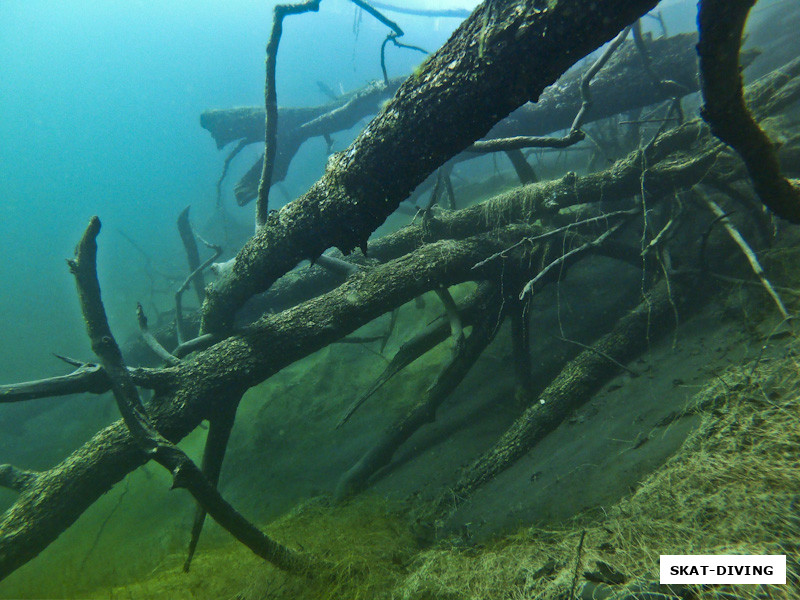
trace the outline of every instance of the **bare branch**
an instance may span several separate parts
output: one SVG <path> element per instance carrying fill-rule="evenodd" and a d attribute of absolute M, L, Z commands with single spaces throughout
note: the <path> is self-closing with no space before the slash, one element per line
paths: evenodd
<path fill-rule="evenodd" d="M 256 210 L 256 226 L 261 227 L 267 222 L 269 193 L 272 183 L 272 177 L 277 149 L 277 140 L 278 112 L 275 76 L 278 47 L 282 33 L 283 20 L 285 16 L 318 11 L 320 0 L 308 0 L 302 3 L 279 5 L 274 6 L 272 28 L 266 51 L 265 104 L 266 115 L 265 122 L 265 153 L 259 186 Z"/>
<path fill-rule="evenodd" d="M 761 265 L 752 249 L 719 205 L 706 195 L 703 195 L 703 200 L 708 208 L 723 225 L 729 235 L 737 245 L 745 256 L 753 271 L 756 275 L 764 288 L 772 299 L 784 319 L 789 319 L 790 315 L 787 311 L 783 302 L 773 286 L 767 278 Z"/>
<path fill-rule="evenodd" d="M 173 487 L 185 487 L 216 521 L 255 553 L 280 568 L 289 571 L 306 571 L 312 564 L 306 557 L 276 542 L 261 532 L 225 501 L 213 485 L 183 451 L 160 434 L 149 417 L 123 361 L 122 355 L 109 327 L 101 298 L 96 269 L 96 238 L 100 229 L 100 220 L 93 216 L 76 250 L 76 257 L 68 262 L 76 281 L 80 302 L 92 348 L 98 356 L 112 383 L 112 390 L 125 423 L 143 451 L 173 474 Z"/>
<path fill-rule="evenodd" d="M 743 87 L 740 70 L 739 53 L 745 22 L 755 0 L 702 0 L 699 4 L 698 22 L 700 33 L 698 48 L 702 78 L 702 91 L 705 105 L 700 113 L 709 124 L 713 133 L 721 140 L 732 147 L 742 158 L 756 190 L 763 203 L 777 215 L 793 223 L 800 223 L 800 180 L 788 180 L 782 173 L 775 146 L 749 112 L 743 96 Z"/>
<path fill-rule="evenodd" d="M 148 322 L 141 303 L 137 303 L 137 321 L 142 338 L 147 346 L 160 358 L 170 365 L 174 365 L 180 362 L 178 358 L 167 351 L 150 332 L 148 328 Z"/>

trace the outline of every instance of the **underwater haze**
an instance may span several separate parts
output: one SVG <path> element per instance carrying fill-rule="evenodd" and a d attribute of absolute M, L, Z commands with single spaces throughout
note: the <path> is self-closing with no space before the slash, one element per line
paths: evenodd
<path fill-rule="evenodd" d="M 795 316 L 800 310 L 800 229 L 766 209 L 736 151 L 724 148 L 700 116 L 696 0 L 664 0 L 640 21 L 644 38 L 625 37 L 593 78 L 594 104 L 576 142 L 477 155 L 447 146 L 477 128 L 452 119 L 437 94 L 437 78 L 465 85 L 528 100 L 541 72 L 494 73 L 488 31 L 510 47 L 536 28 L 509 33 L 491 16 L 510 9 L 507 0 L 396 0 L 369 2 L 402 27 L 405 47 L 385 46 L 388 81 L 409 78 L 411 93 L 391 101 L 382 86 L 381 51 L 390 29 L 352 0 L 322 0 L 319 11 L 285 17 L 277 62 L 277 105 L 284 109 L 340 106 L 356 90 L 381 91 L 353 124 L 305 139 L 271 189 L 269 209 L 281 209 L 333 171 L 312 207 L 291 232 L 338 243 L 365 226 L 335 221 L 358 204 L 382 216 L 394 189 L 418 188 L 373 232 L 368 251 L 300 264 L 235 309 L 238 327 L 166 367 L 143 342 L 135 308 L 140 302 L 163 346 L 177 348 L 175 293 L 190 273 L 177 219 L 188 206 L 202 263 L 219 244 L 222 264 L 249 243 L 234 275 L 219 263 L 204 273 L 205 284 L 264 276 L 246 270 L 274 248 L 254 241 L 256 203 L 236 204 L 248 172 L 264 153 L 265 54 L 275 0 L 0 0 L 0 598 L 136 598 L 159 600 L 516 600 L 612 597 L 690 600 L 800 598 L 798 588 L 757 587 L 749 596 L 690 587 L 684 595 L 658 587 L 652 571 L 660 553 L 790 554 L 790 583 L 797 584 L 800 376 Z M 183 572 L 196 503 L 155 460 L 129 469 L 138 447 L 108 426 L 121 418 L 112 393 L 83 393 L 13 402 L 12 384 L 68 374 L 80 363 L 96 362 L 68 264 L 91 216 L 99 216 L 98 278 L 109 323 L 130 367 L 153 367 L 142 398 L 198 465 L 213 421 L 233 396 L 218 380 L 242 387 L 219 481 L 220 494 L 263 531 L 334 570 L 336 576 L 295 577 L 264 561 L 207 518 L 190 573 Z M 800 183 L 800 0 L 760 0 L 750 15 L 741 53 L 748 96 L 789 180 Z M 563 44 L 580 49 L 547 56 L 563 79 L 500 122 L 494 96 L 453 112 L 478 116 L 491 137 L 567 134 L 582 102 L 580 83 L 631 6 L 647 0 L 598 0 L 623 9 Z M 489 6 L 459 52 L 471 60 L 428 61 L 473 10 Z M 93 502 L 51 513 L 72 524 L 51 540 L 47 501 L 72 497 L 76 488 Z M 29 493 L 38 476 L 19 482 L 10 466 L 54 476 L 56 492 Z M 383 139 L 370 127 L 347 172 L 343 152 L 378 112 Z M 196 332 L 201 294 L 186 284 L 181 308 Z M 519 8 L 544 21 L 567 1 L 519 2 Z M 421 114 L 441 130 L 394 131 L 390 125 Z M 29 539 L 13 527 L 16 511 L 44 522 Z M 253 107 L 247 131 L 217 147 L 217 137 L 241 124 L 242 107 Z M 404 173 L 448 154 L 432 173 Z M 220 178 L 238 138 L 243 147 Z M 384 463 L 369 454 L 389 445 Z M 432 151 L 426 135 L 446 140 Z M 188 415 L 185 430 L 168 420 Z M 208 111 L 223 115 L 215 130 Z M 361 199 L 377 188 L 387 197 Z"/>
<path fill-rule="evenodd" d="M 149 2 L 6 0 L 0 3 L 0 65 L 0 232 L 5 256 L 0 266 L 3 285 L 0 308 L 3 319 L 0 352 L 0 383 L 35 378 L 62 368 L 51 353 L 56 352 L 87 360 L 91 358 L 70 274 L 64 263 L 91 215 L 98 215 L 103 225 L 99 256 L 100 279 L 113 330 L 122 341 L 135 330 L 135 303 L 141 300 L 152 313 L 147 260 L 158 270 L 182 279 L 186 265 L 175 224 L 179 212 L 190 204 L 193 223 L 200 231 L 216 210 L 216 183 L 224 157 L 198 122 L 202 110 L 263 104 L 264 50 L 271 26 L 273 2 L 238 0 Z M 316 81 L 336 90 L 353 90 L 381 77 L 379 49 L 387 28 L 367 17 L 356 22 L 356 8 L 345 0 L 325 0 L 318 13 L 286 19 L 280 52 L 277 87 L 280 105 L 308 106 L 327 102 Z M 460 20 L 402 18 L 407 40 L 433 50 L 439 47 Z M 294 161 L 285 186 L 299 196 L 323 171 L 326 147 L 320 142 Z M 422 58 L 419 53 L 390 48 L 386 51 L 390 77 L 409 72 Z M 3 461 L 15 462 L 41 452 L 7 435 L 2 436 Z M 28 407 L 5 405 L 0 413 L 0 431 L 15 432 Z M 252 220 L 252 206 L 238 209 L 226 188 L 225 209 L 243 222 Z M 157 296 L 157 310 L 167 309 L 173 289 Z M 440 6 L 471 9 L 477 2 L 448 2 Z M 252 159 L 238 158 L 243 170 L 259 155 L 252 151 Z M 285 202 L 276 193 L 272 203 Z"/>

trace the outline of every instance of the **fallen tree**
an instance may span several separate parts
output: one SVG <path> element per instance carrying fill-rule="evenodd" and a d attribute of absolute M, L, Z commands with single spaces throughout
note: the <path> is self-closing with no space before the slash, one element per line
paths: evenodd
<path fill-rule="evenodd" d="M 269 288 L 280 277 L 304 259 L 312 260 L 334 245 L 346 254 L 359 247 L 365 250 L 369 236 L 432 171 L 473 143 L 513 110 L 539 95 L 575 62 L 612 37 L 655 5 L 654 0 L 607 0 L 603 2 L 558 3 L 541 11 L 522 3 L 499 4 L 488 2 L 478 7 L 441 49 L 430 56 L 413 76 L 409 78 L 347 150 L 331 156 L 324 176 L 306 194 L 273 213 L 237 256 L 231 271 L 208 290 L 203 306 L 202 331 L 218 333 L 230 328 L 236 313 L 248 298 Z M 419 131 L 430 132 L 422 138 Z M 531 58 L 521 62 L 518 56 Z"/>
<path fill-rule="evenodd" d="M 377 111 L 380 101 L 391 96 L 399 88 L 400 81 L 394 78 L 388 88 L 381 83 L 375 83 L 339 98 L 326 105 L 307 109 L 281 108 L 279 114 L 280 123 L 277 156 L 273 181 L 278 182 L 284 178 L 291 160 L 301 144 L 310 137 L 323 136 L 351 127 L 360 119 Z M 657 86 L 643 69 L 639 53 L 632 41 L 624 43 L 592 81 L 594 104 L 585 121 L 591 122 L 668 100 L 675 91 Z M 569 128 L 581 105 L 580 82 L 589 66 L 567 72 L 554 84 L 544 90 L 536 102 L 527 103 L 492 128 L 485 139 L 494 139 L 512 136 L 538 136 Z M 671 37 L 648 40 L 647 48 L 653 57 L 652 72 L 662 79 L 669 79 L 680 85 L 679 96 L 698 91 L 696 46 L 697 34 L 680 34 Z M 206 111 L 201 116 L 201 125 L 209 131 L 219 148 L 236 141 L 248 144 L 264 141 L 264 108 L 254 107 Z M 242 205 L 256 198 L 262 162 L 261 157 L 235 185 L 235 195 L 238 203 Z M 749 52 L 742 61 L 745 68 L 755 57 L 755 53 Z"/>
<path fill-rule="evenodd" d="M 690 122 L 662 134 L 605 171 L 581 177 L 570 173 L 558 180 L 529 185 L 482 204 L 457 211 L 428 212 L 408 228 L 371 243 L 367 253 L 379 260 L 353 271 L 334 289 L 233 331 L 234 313 L 253 293 L 267 288 L 303 257 L 315 258 L 332 243 L 347 251 L 366 237 L 416 183 L 456 151 L 472 143 L 507 111 L 551 82 L 573 59 L 615 33 L 653 3 L 618 0 L 583 6 L 584 12 L 573 13 L 576 3 L 540 10 L 521 3 L 512 7 L 485 3 L 439 53 L 433 56 L 419 75 L 403 85 L 397 95 L 347 152 L 337 156 L 323 179 L 307 195 L 273 215 L 239 255 L 229 276 L 209 290 L 204 310 L 205 327 L 220 336 L 217 343 L 159 369 L 131 369 L 114 362 L 115 376 L 95 365 L 82 365 L 70 378 L 25 386 L 3 386 L 0 395 L 6 402 L 83 391 L 110 391 L 120 379 L 155 392 L 146 408 L 147 418 L 168 448 L 207 419 L 213 423 L 229 420 L 244 392 L 287 365 L 338 340 L 372 320 L 425 293 L 466 281 L 485 281 L 502 289 L 507 300 L 522 300 L 585 256 L 596 252 L 642 266 L 653 260 L 669 275 L 665 265 L 670 253 L 691 255 L 698 238 L 694 229 L 718 218 L 708 213 L 694 212 L 677 227 L 670 202 L 678 193 L 706 180 L 737 181 L 746 175 L 739 160 L 728 153 L 701 122 Z M 0 519 L 0 577 L 4 577 L 40 552 L 118 480 L 150 459 L 129 421 L 111 424 L 60 464 L 39 473 L 4 464 L 0 470 L 0 482 L 20 493 L 16 502 Z M 756 117 L 763 118 L 797 100 L 799 60 L 748 90 Z M 413 425 L 426 419 L 493 335 L 478 318 L 463 348 L 419 412 L 409 416 Z M 430 136 L 416 142 L 408 127 L 417 122 L 430 127 Z M 605 10 L 617 19 L 597 32 L 595 10 Z M 515 50 L 535 59 L 507 73 Z M 472 116 L 481 118 L 465 131 L 454 132 L 450 124 Z M 499 102 L 492 91 L 510 85 L 514 91 Z M 468 93 L 463 104 L 450 93 L 450 84 L 458 93 Z M 380 164 L 387 154 L 399 158 L 390 164 Z M 512 305 L 517 331 L 521 316 Z M 469 87 L 474 74 L 486 76 Z M 622 361 L 632 350 L 620 347 Z M 615 211 L 606 211 L 609 201 L 616 202 Z M 385 461 L 385 452 L 369 468 Z M 583 31 L 589 39 L 574 40 Z"/>

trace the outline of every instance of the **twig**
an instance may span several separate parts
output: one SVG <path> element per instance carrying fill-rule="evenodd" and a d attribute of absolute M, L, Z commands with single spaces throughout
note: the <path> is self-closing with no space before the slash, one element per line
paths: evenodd
<path fill-rule="evenodd" d="M 583 545 L 586 533 L 586 529 L 582 530 L 576 553 L 576 562 L 570 592 L 568 598 L 571 600 L 575 599 L 575 591 L 581 567 Z"/>
<path fill-rule="evenodd" d="M 205 244 L 214 250 L 214 254 L 205 261 L 192 272 L 186 279 L 175 294 L 176 316 L 175 315 L 176 333 L 179 345 L 183 344 L 185 340 L 185 333 L 183 325 L 182 302 L 182 295 L 194 278 L 197 273 L 200 273 L 207 268 L 221 256 L 222 252 L 221 246 L 210 244 L 200 238 Z"/>
<path fill-rule="evenodd" d="M 475 142 L 464 151 L 473 153 L 487 153 L 522 149 L 527 148 L 566 148 L 586 139 L 586 133 L 580 130 L 593 103 L 590 91 L 590 84 L 592 80 L 612 56 L 614 52 L 624 41 L 631 29 L 630 25 L 619 33 L 609 44 L 602 54 L 592 65 L 583 76 L 580 87 L 582 102 L 581 106 L 567 134 L 559 137 L 545 136 L 519 136 L 480 141 Z"/>
<path fill-rule="evenodd" d="M 599 246 L 625 223 L 621 221 L 612 227 L 595 239 L 585 243 L 571 250 L 549 264 L 525 285 L 519 296 L 521 301 L 528 295 L 533 293 L 534 286 L 540 281 L 554 268 L 564 263 L 571 258 Z"/>
<path fill-rule="evenodd" d="M 537 241 L 557 235 L 559 233 L 573 229 L 579 226 L 608 220 L 623 215 L 631 216 L 640 213 L 639 208 L 632 208 L 603 214 L 585 219 L 554 229 L 548 231 L 540 235 L 524 238 L 510 247 L 492 255 L 476 264 L 472 268 L 477 269 L 498 258 L 505 258 L 507 253 L 524 244 L 531 244 Z"/>
<path fill-rule="evenodd" d="M 580 88 L 581 92 L 582 104 L 570 128 L 570 133 L 579 130 L 583 124 L 587 114 L 593 103 L 590 90 L 590 84 L 595 75 L 598 73 L 629 34 L 632 27 L 628 26 L 619 33 L 609 44 L 602 54 L 592 65 L 582 78 Z"/>
<path fill-rule="evenodd" d="M 229 169 L 229 167 L 232 161 L 246 146 L 250 144 L 250 140 L 247 138 L 242 138 L 228 155 L 225 159 L 221 173 L 216 185 L 217 195 L 216 205 L 219 209 L 222 205 L 222 194 L 221 187 Z"/>
<path fill-rule="evenodd" d="M 268 212 L 269 193 L 271 186 L 277 148 L 277 128 L 278 114 L 276 84 L 275 80 L 277 53 L 282 33 L 282 25 L 284 16 L 319 11 L 320 0 L 308 0 L 301 3 L 276 5 L 273 10 L 273 24 L 266 50 L 265 104 L 265 152 L 261 177 L 259 183 L 256 210 L 256 226 L 261 227 L 266 223 Z"/>
<path fill-rule="evenodd" d="M 783 318 L 787 320 L 790 316 L 786 309 L 784 304 L 770 282 L 766 277 L 764 271 L 755 254 L 741 234 L 728 218 L 727 214 L 712 200 L 707 196 L 703 195 L 703 200 L 711 211 L 722 223 L 729 235 L 738 246 L 747 259 L 752 269 L 776 305 Z"/>
<path fill-rule="evenodd" d="M 397 23 L 391 20 L 386 17 L 372 6 L 363 0 L 349 0 L 354 4 L 368 13 L 392 30 L 383 41 L 380 51 L 380 62 L 385 84 L 389 85 L 389 80 L 385 63 L 385 50 L 386 46 L 389 42 L 393 43 L 396 47 L 409 49 L 428 54 L 428 52 L 421 47 L 405 44 L 397 41 L 397 38 L 404 36 L 404 32 Z"/>
<path fill-rule="evenodd" d="M 180 360 L 166 350 L 150 332 L 148 328 L 148 322 L 141 304 L 137 302 L 137 321 L 143 341 L 154 353 L 167 363 L 171 365 L 179 364 Z"/>
<path fill-rule="evenodd" d="M 592 352 L 604 358 L 634 376 L 638 377 L 639 373 L 629 367 L 618 361 L 608 354 L 594 347 L 575 340 L 569 339 L 556 334 L 550 334 L 555 338 L 566 343 L 574 344 L 584 349 Z"/>

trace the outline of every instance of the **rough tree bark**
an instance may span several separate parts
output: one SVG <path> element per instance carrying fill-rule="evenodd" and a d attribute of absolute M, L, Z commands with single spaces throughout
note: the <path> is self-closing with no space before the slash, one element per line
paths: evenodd
<path fill-rule="evenodd" d="M 445 48 L 432 57 L 349 149 L 335 158 L 324 178 L 304 197 L 278 213 L 238 256 L 232 276 L 210 294 L 205 307 L 206 328 L 223 331 L 233 320 L 233 313 L 253 292 L 267 288 L 302 257 L 314 257 L 331 244 L 346 251 L 361 243 L 419 180 L 453 154 L 481 136 L 504 114 L 539 92 L 565 68 L 656 3 L 642 0 L 621 0 L 557 2 L 540 11 L 522 0 L 512 3 L 486 2 L 456 33 Z M 508 221 L 530 221 L 565 207 L 606 200 L 620 199 L 644 192 L 651 200 L 694 184 L 708 174 L 736 176 L 736 161 L 719 154 L 720 144 L 709 142 L 706 128 L 691 122 L 626 158 L 602 176 L 567 176 L 557 181 L 531 185 L 498 201 L 427 220 L 392 238 L 393 252 L 406 245 L 409 253 L 348 277 L 338 288 L 277 314 L 264 316 L 251 325 L 174 366 L 152 371 L 128 370 L 135 383 L 156 392 L 146 411 L 158 432 L 171 442 L 179 441 L 204 419 L 212 420 L 238 402 L 244 392 L 287 365 L 331 343 L 377 317 L 427 291 L 469 280 L 498 281 L 504 272 L 530 277 L 537 272 L 530 255 L 541 247 L 522 240 L 544 235 L 542 228 Z M 0 465 L 0 480 L 19 492 L 17 502 L 0 519 L 0 579 L 45 548 L 105 491 L 148 458 L 124 424 L 119 421 L 99 433 L 59 465 L 38 474 Z M 88 368 L 75 376 L 91 391 L 112 382 L 103 371 Z M 774 98 L 793 77 L 783 72 L 783 84 L 772 83 L 755 90 L 767 106 L 781 105 Z M 424 244 L 425 240 L 441 235 L 460 237 Z M 609 248 L 623 259 L 630 247 Z M 26 387 L 19 396 L 32 397 L 34 390 Z M 75 392 L 75 377 L 63 385 Z M 7 388 L 1 392 L 7 399 L 15 394 Z M 504 260 L 485 260 L 503 252 Z M 421 140 L 416 127 L 427 133 Z M 641 264 L 638 247 L 634 257 Z"/>
<path fill-rule="evenodd" d="M 347 253 L 358 247 L 366 249 L 368 237 L 429 173 L 488 132 L 493 125 L 530 99 L 534 99 L 573 64 L 656 5 L 655 0 L 614 0 L 559 2 L 540 9 L 520 0 L 509 3 L 487 2 L 478 7 L 441 49 L 429 57 L 347 150 L 332 156 L 324 176 L 306 194 L 274 213 L 237 256 L 231 271 L 208 290 L 203 309 L 202 331 L 219 332 L 229 329 L 236 313 L 248 298 L 269 288 L 280 277 L 304 259 L 314 259 L 332 245 Z"/>

